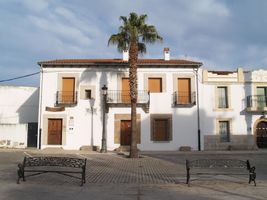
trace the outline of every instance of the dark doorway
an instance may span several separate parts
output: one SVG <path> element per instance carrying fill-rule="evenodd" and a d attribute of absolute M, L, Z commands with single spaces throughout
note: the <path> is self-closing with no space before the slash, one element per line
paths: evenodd
<path fill-rule="evenodd" d="M 121 123 L 121 130 L 120 139 L 121 145 L 130 145 L 131 143 L 131 120 L 122 120 Z"/>
<path fill-rule="evenodd" d="M 256 137 L 257 145 L 259 148 L 267 148 L 267 123 L 266 121 L 262 121 L 260 122 L 259 122 L 256 128 L 256 135 L 257 133 Z"/>
<path fill-rule="evenodd" d="M 27 143 L 27 147 L 37 147 L 37 141 L 38 127 L 38 123 L 28 123 L 28 132 Z"/>
<path fill-rule="evenodd" d="M 48 119 L 48 145 L 61 145 L 62 143 L 62 119 Z"/>

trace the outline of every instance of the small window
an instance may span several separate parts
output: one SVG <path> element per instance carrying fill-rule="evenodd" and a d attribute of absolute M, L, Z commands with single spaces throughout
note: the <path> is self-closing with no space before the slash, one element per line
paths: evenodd
<path fill-rule="evenodd" d="M 227 87 L 217 87 L 218 99 L 218 108 L 229 108 L 228 101 L 228 92 Z"/>
<path fill-rule="evenodd" d="M 164 142 L 165 141 L 171 141 L 172 137 L 172 119 L 171 115 L 151 115 L 151 140 L 160 142 L 160 141 Z"/>
<path fill-rule="evenodd" d="M 152 93 L 161 93 L 162 91 L 162 78 L 148 78 L 148 90 Z"/>
<path fill-rule="evenodd" d="M 257 87 L 257 93 L 256 97 L 257 101 L 257 107 L 259 108 L 263 108 L 267 106 L 267 87 Z"/>
<path fill-rule="evenodd" d="M 91 99 L 92 98 L 91 93 L 92 93 L 91 90 L 86 89 L 85 92 L 85 99 Z"/>
<path fill-rule="evenodd" d="M 219 121 L 219 128 L 220 142 L 230 142 L 230 122 L 228 121 Z"/>

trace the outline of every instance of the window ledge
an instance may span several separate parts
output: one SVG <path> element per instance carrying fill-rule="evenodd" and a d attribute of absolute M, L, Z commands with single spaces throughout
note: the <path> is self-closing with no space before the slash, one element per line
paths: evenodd
<path fill-rule="evenodd" d="M 214 108 L 213 111 L 218 112 L 230 112 L 235 110 L 232 108 Z"/>
<path fill-rule="evenodd" d="M 170 143 L 172 141 L 170 140 L 168 141 L 151 141 L 154 143 Z"/>

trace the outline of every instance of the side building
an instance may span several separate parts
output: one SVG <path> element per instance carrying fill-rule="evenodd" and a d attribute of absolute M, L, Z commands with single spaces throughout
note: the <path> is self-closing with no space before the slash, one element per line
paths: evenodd
<path fill-rule="evenodd" d="M 233 149 L 240 150 L 248 149 L 267 148 L 267 120 L 266 116 L 267 110 L 267 71 L 265 70 L 243 71 L 243 68 L 239 68 L 235 71 L 213 71 L 203 70 L 202 76 L 201 95 L 200 103 L 201 107 L 201 130 L 203 135 L 204 147 L 205 150 L 229 150 Z"/>

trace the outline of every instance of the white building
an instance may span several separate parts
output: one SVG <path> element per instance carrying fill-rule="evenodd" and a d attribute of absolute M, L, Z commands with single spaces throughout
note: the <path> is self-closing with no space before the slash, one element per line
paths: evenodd
<path fill-rule="evenodd" d="M 33 147 L 37 147 L 37 132 L 38 112 L 39 92 L 38 88 L 33 87 L 13 86 L 0 86 L 0 147 L 13 147 L 18 148 Z"/>
<path fill-rule="evenodd" d="M 182 147 L 187 146 L 194 150 L 202 149 L 251 149 L 256 148 L 256 144 L 261 147 L 267 146 L 266 141 L 261 136 L 263 132 L 267 136 L 265 112 L 266 114 L 267 78 L 266 71 L 243 72 L 241 68 L 233 72 L 201 70 L 202 63 L 185 60 L 170 60 L 169 49 L 164 50 L 164 59 L 139 59 L 138 64 L 138 100 L 137 117 L 138 137 L 139 143 L 137 147 L 141 150 L 178 150 Z M 61 147 L 65 149 L 79 149 L 86 146 L 101 146 L 102 130 L 106 127 L 107 149 L 112 150 L 130 145 L 130 105 L 128 77 L 129 73 L 127 63 L 128 56 L 124 54 L 123 59 L 75 59 L 55 60 L 39 62 L 41 69 L 39 119 L 39 148 L 54 147 Z M 107 97 L 103 99 L 102 90 L 103 85 L 107 86 Z"/>
<path fill-rule="evenodd" d="M 105 84 L 108 88 L 106 106 L 105 120 L 108 150 L 113 150 L 122 146 L 128 146 L 130 142 L 130 105 L 128 76 L 127 55 L 124 59 L 93 59 L 59 60 L 39 62 L 41 67 L 40 102 L 40 117 L 39 121 L 41 148 L 50 147 L 62 147 L 66 149 L 78 149 L 84 146 L 101 146 L 103 123 L 103 99 L 101 93 L 101 89 Z M 164 59 L 140 59 L 138 65 L 138 103 L 137 114 L 139 142 L 138 147 L 141 150 L 177 150 L 182 146 L 190 146 L 194 149 L 198 149 L 198 138 L 196 137 L 198 130 L 196 98 L 197 86 L 197 72 L 202 63 L 184 60 L 169 60 L 169 49 L 165 49 Z M 91 111 L 91 107 L 92 99 L 94 99 L 93 114 Z"/>

